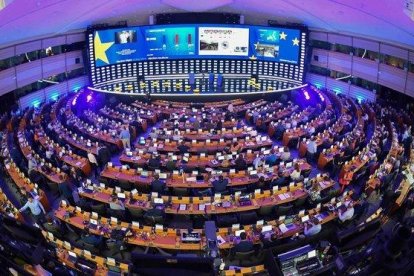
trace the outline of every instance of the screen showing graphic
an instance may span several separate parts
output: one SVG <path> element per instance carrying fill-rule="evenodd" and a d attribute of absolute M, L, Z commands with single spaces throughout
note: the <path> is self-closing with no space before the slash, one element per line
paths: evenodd
<path fill-rule="evenodd" d="M 140 32 L 138 27 L 127 29 L 112 29 L 94 32 L 94 45 L 95 63 L 97 67 L 113 64 L 127 62 L 145 60 L 146 58 L 146 51 L 144 39 Z"/>
<path fill-rule="evenodd" d="M 251 27 L 251 35 L 250 44 L 252 52 L 251 55 L 254 55 L 258 59 L 291 63 L 297 64 L 300 47 L 300 31 L 295 29 L 273 28 L 255 27 Z"/>
<path fill-rule="evenodd" d="M 205 55 L 216 56 L 248 56 L 249 40 L 249 28 L 235 28 L 213 27 L 199 27 L 199 55 L 201 56 Z"/>
<path fill-rule="evenodd" d="M 239 27 L 224 25 L 201 25 L 196 24 L 192 25 L 145 26 L 102 30 L 94 31 L 91 39 L 94 51 L 93 61 L 97 67 L 121 63 L 161 59 L 219 58 L 224 59 L 228 58 L 253 59 L 298 64 L 301 47 L 301 30 L 278 27 L 248 26 L 244 25 Z"/>
<path fill-rule="evenodd" d="M 136 31 L 134 30 L 123 30 L 115 33 L 115 43 L 117 44 L 121 44 L 132 43 L 137 41 Z"/>
<path fill-rule="evenodd" d="M 171 27 L 159 28 L 147 27 L 144 32 L 146 44 L 147 52 L 147 59 L 166 59 L 170 57 L 181 58 L 188 58 L 196 54 L 195 49 L 195 42 L 196 37 L 195 32 L 196 27 Z"/>

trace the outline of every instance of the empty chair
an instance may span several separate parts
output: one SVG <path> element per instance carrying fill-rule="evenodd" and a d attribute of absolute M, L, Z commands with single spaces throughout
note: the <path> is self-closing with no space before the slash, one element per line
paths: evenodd
<path fill-rule="evenodd" d="M 133 183 L 129 181 L 125 180 L 118 180 L 119 184 L 119 186 L 122 190 L 127 191 L 129 191 L 133 189 Z"/>
<path fill-rule="evenodd" d="M 242 252 L 235 252 L 233 257 L 230 259 L 233 261 L 237 261 L 239 266 L 249 266 L 251 265 L 253 260 L 252 260 L 256 254 L 256 250 L 250 250 L 252 251 Z"/>
<path fill-rule="evenodd" d="M 261 216 L 267 218 L 273 217 L 275 214 L 275 207 L 272 205 L 264 205 L 266 206 L 261 206 L 258 212 L 259 212 L 259 216 Z"/>
<path fill-rule="evenodd" d="M 279 205 L 277 209 L 277 216 L 284 216 L 289 215 L 292 211 L 293 209 L 293 205 L 292 204 L 289 204 L 285 205 Z"/>
<path fill-rule="evenodd" d="M 144 213 L 144 209 L 140 208 L 128 208 L 129 214 L 132 220 L 138 220 L 143 218 Z"/>
<path fill-rule="evenodd" d="M 237 224 L 238 220 L 236 215 L 234 214 L 226 214 L 224 215 L 218 215 L 216 218 L 217 227 L 229 227 L 233 225 L 233 224 Z"/>
<path fill-rule="evenodd" d="M 102 216 L 105 216 L 106 214 L 106 207 L 103 203 L 99 203 L 93 202 L 91 205 L 91 209 L 92 211 L 97 213 Z"/>
<path fill-rule="evenodd" d="M 183 188 L 175 187 L 173 189 L 173 194 L 176 196 L 188 196 L 189 194 L 189 192 L 187 188 Z"/>
<path fill-rule="evenodd" d="M 303 208 L 303 206 L 306 202 L 308 198 L 307 196 L 299 198 L 298 199 L 294 201 L 294 206 L 296 209 Z"/>
<path fill-rule="evenodd" d="M 243 225 L 254 224 L 257 222 L 258 218 L 257 213 L 254 211 L 249 211 L 251 212 L 247 212 L 239 213 L 239 223 Z"/>

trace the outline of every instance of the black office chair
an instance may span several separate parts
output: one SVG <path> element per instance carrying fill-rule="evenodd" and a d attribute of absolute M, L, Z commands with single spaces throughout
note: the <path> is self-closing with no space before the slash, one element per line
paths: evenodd
<path fill-rule="evenodd" d="M 150 215 L 146 213 L 145 215 L 144 213 L 144 219 L 146 223 L 153 226 L 157 224 L 159 224 L 163 225 L 165 221 L 164 215 Z"/>
<path fill-rule="evenodd" d="M 239 213 L 238 215 L 239 217 L 239 223 L 243 225 L 255 224 L 257 222 L 258 218 L 257 213 L 254 211 L 250 211 L 248 212 Z"/>
<path fill-rule="evenodd" d="M 234 214 L 226 214 L 224 215 L 218 215 L 216 218 L 217 227 L 229 227 L 233 225 L 233 224 L 237 224 L 238 220 L 236 215 Z"/>
<path fill-rule="evenodd" d="M 283 216 L 285 216 L 291 214 L 293 210 L 293 206 L 292 204 L 288 204 L 286 205 L 278 205 L 277 211 L 277 215 L 278 217 Z"/>
<path fill-rule="evenodd" d="M 133 220 L 139 220 L 143 218 L 144 214 L 144 209 L 140 208 L 129 208 L 127 209 L 129 212 L 130 218 Z"/>
<path fill-rule="evenodd" d="M 256 250 L 250 250 L 252 251 L 242 252 L 235 252 L 231 259 L 233 261 L 237 261 L 239 266 L 250 266 L 252 262 L 252 260 L 256 254 Z"/>
<path fill-rule="evenodd" d="M 306 196 L 304 197 L 298 198 L 298 199 L 294 201 L 294 208 L 297 210 L 301 208 L 303 208 L 303 204 L 304 206 L 308 198 L 308 196 Z"/>
<path fill-rule="evenodd" d="M 123 210 L 113 210 L 108 208 L 107 210 L 108 216 L 109 214 L 112 218 L 113 217 L 117 218 L 121 220 L 125 220 L 125 211 Z"/>
<path fill-rule="evenodd" d="M 125 191 L 131 191 L 133 188 L 133 183 L 127 180 L 118 180 L 119 184 L 118 182 L 120 188 Z"/>
<path fill-rule="evenodd" d="M 290 140 L 288 144 L 288 147 L 291 148 L 298 148 L 299 138 L 300 137 L 296 137 L 291 139 Z"/>
<path fill-rule="evenodd" d="M 97 213 L 101 216 L 106 216 L 106 207 L 103 203 L 99 203 L 93 202 L 91 205 L 91 209 L 92 211 Z"/>
<path fill-rule="evenodd" d="M 184 188 L 174 187 L 172 193 L 174 194 L 172 195 L 179 196 L 188 196 L 189 194 L 189 190 L 186 188 Z"/>
<path fill-rule="evenodd" d="M 261 206 L 258 212 L 260 217 L 270 218 L 274 217 L 275 213 L 275 206 L 271 205 L 264 205 L 266 206 Z"/>

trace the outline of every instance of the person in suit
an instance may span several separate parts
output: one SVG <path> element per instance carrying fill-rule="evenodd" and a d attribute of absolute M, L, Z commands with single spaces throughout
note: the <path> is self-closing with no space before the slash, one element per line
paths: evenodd
<path fill-rule="evenodd" d="M 243 233 L 240 233 L 240 241 L 238 241 L 238 243 L 236 238 L 236 243 L 233 248 L 233 253 L 242 252 L 248 252 L 254 250 L 254 246 L 252 242 L 253 241 L 247 240 L 247 236 L 245 232 L 241 232 Z"/>
<path fill-rule="evenodd" d="M 151 168 L 156 169 L 160 168 L 161 164 L 160 156 L 158 155 L 154 156 L 153 154 L 150 159 L 148 161 L 148 167 Z"/>
<path fill-rule="evenodd" d="M 43 223 L 43 227 L 46 231 L 50 232 L 55 236 L 59 238 L 63 238 L 66 233 L 66 229 L 64 228 L 62 224 L 59 223 L 59 221 L 55 220 L 50 216 L 48 216 L 46 217 L 46 221 L 47 222 Z"/>
<path fill-rule="evenodd" d="M 183 140 L 177 148 L 179 150 L 180 154 L 184 154 L 189 152 L 190 147 L 184 143 L 184 142 Z"/>
<path fill-rule="evenodd" d="M 221 174 L 218 179 L 213 181 L 212 184 L 214 188 L 214 192 L 216 193 L 220 193 L 225 192 L 228 184 L 228 179 L 225 179 Z"/>
<path fill-rule="evenodd" d="M 157 174 L 154 175 L 154 179 L 151 183 L 151 190 L 154 192 L 160 193 L 161 194 L 165 192 L 165 183 L 161 180 L 159 179 L 159 175 Z"/>
<path fill-rule="evenodd" d="M 172 156 L 170 156 L 168 161 L 167 161 L 165 165 L 167 170 L 170 171 L 171 171 L 175 170 L 177 166 L 176 167 L 176 162 L 174 161 Z"/>
<path fill-rule="evenodd" d="M 102 236 L 95 235 L 90 233 L 88 228 L 85 227 L 81 237 L 82 242 L 93 245 L 94 247 L 99 248 L 102 246 Z"/>
<path fill-rule="evenodd" d="M 235 161 L 235 168 L 240 171 L 241 170 L 242 170 L 246 169 L 247 165 L 246 161 L 245 160 L 244 155 L 240 154 L 239 155 Z"/>

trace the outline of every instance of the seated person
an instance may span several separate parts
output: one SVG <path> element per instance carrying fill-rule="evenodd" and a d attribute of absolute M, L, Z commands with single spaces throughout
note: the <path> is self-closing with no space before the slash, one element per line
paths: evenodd
<path fill-rule="evenodd" d="M 272 166 L 276 164 L 278 158 L 275 152 L 272 149 L 272 153 L 268 155 L 265 159 L 265 163 L 270 166 Z"/>
<path fill-rule="evenodd" d="M 294 169 L 290 175 L 290 176 L 293 182 L 294 181 L 300 181 L 304 178 L 301 176 L 301 172 L 299 164 L 295 164 L 295 165 Z"/>
<path fill-rule="evenodd" d="M 241 150 L 241 146 L 238 142 L 234 142 L 231 146 L 230 148 L 230 152 L 239 152 Z"/>
<path fill-rule="evenodd" d="M 321 230 L 322 228 L 320 223 L 318 219 L 317 218 L 313 218 L 308 221 L 304 223 L 304 235 L 307 236 L 312 236 L 318 234 Z"/>
<path fill-rule="evenodd" d="M 340 206 L 340 207 L 338 210 L 338 216 L 341 222 L 344 222 L 351 219 L 354 215 L 354 209 L 352 204 L 347 205 L 349 206 L 344 205 Z"/>
<path fill-rule="evenodd" d="M 109 203 L 111 211 L 112 210 L 125 210 L 125 207 L 123 202 L 116 197 L 114 197 L 110 203 Z"/>
<path fill-rule="evenodd" d="M 47 216 L 46 218 L 46 222 L 44 224 L 43 222 L 43 227 L 46 231 L 50 232 L 55 236 L 62 239 L 66 232 L 65 230 L 59 222 L 59 221 L 54 220 L 51 216 Z"/>
<path fill-rule="evenodd" d="M 213 181 L 212 184 L 214 188 L 214 192 L 217 193 L 221 193 L 226 191 L 228 183 L 229 183 L 228 179 L 225 179 L 222 174 L 221 176 L 220 174 L 219 178 Z"/>
<path fill-rule="evenodd" d="M 176 169 L 176 162 L 174 161 L 172 156 L 170 156 L 169 159 L 165 165 L 167 170 L 170 171 L 172 171 Z"/>
<path fill-rule="evenodd" d="M 151 183 L 151 190 L 154 192 L 160 193 L 160 194 L 164 193 L 165 189 L 165 183 L 161 180 L 159 179 L 159 175 L 157 174 L 154 175 L 154 179 Z"/>
<path fill-rule="evenodd" d="M 95 235 L 90 233 L 88 228 L 86 227 L 85 227 L 83 232 L 81 236 L 82 243 L 83 242 L 89 244 L 90 244 L 96 247 L 100 247 L 102 242 L 102 236 Z"/>
<path fill-rule="evenodd" d="M 280 158 L 283 162 L 284 161 L 290 160 L 291 156 L 289 149 L 289 148 L 285 146 L 282 153 L 281 154 Z"/>
<path fill-rule="evenodd" d="M 263 245 L 264 250 L 265 249 L 272 248 L 279 245 L 281 242 L 281 240 L 276 233 L 270 232 L 272 233 L 261 233 L 260 235 L 260 239 Z"/>
<path fill-rule="evenodd" d="M 240 238 L 239 242 L 238 239 L 235 239 L 235 244 L 233 248 L 233 253 L 242 252 L 248 252 L 254 250 L 254 246 L 252 242 L 253 241 L 247 240 L 247 235 L 245 232 L 241 232 L 243 233 L 240 233 Z"/>
<path fill-rule="evenodd" d="M 343 176 L 339 178 L 339 183 L 341 186 L 341 193 L 345 188 L 345 186 L 349 185 L 353 178 L 353 171 L 346 171 L 344 175 Z"/>
<path fill-rule="evenodd" d="M 160 168 L 161 163 L 160 156 L 158 155 L 152 155 L 150 159 L 148 161 L 148 167 L 151 168 Z"/>
<path fill-rule="evenodd" d="M 179 150 L 180 154 L 184 154 L 189 152 L 190 147 L 185 144 L 183 140 L 177 148 Z"/>
<path fill-rule="evenodd" d="M 240 154 L 239 155 L 235 161 L 235 166 L 236 170 L 245 170 L 247 166 L 247 164 L 245 160 L 244 155 Z"/>

